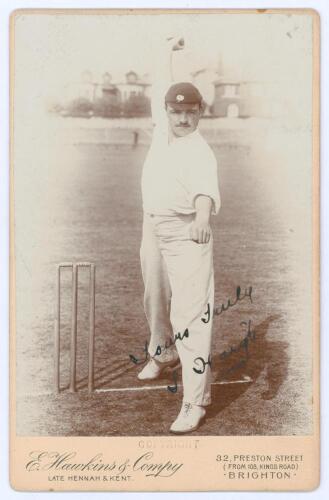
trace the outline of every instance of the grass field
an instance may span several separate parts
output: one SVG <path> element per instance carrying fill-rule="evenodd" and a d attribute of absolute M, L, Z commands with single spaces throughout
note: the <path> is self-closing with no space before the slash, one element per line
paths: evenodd
<path fill-rule="evenodd" d="M 180 408 L 182 392 L 172 393 L 166 389 L 106 392 L 111 389 L 173 384 L 172 374 L 166 373 L 160 381 L 144 384 L 135 378 L 139 369 L 129 359 L 130 353 L 142 358 L 144 345 L 149 335 L 142 304 L 143 287 L 139 259 L 142 220 L 140 178 L 147 147 L 143 142 L 134 150 L 122 131 L 123 139 L 115 144 L 79 143 L 44 148 L 33 162 L 33 144 L 23 169 L 15 171 L 16 247 L 17 268 L 16 287 L 17 334 L 16 347 L 17 432 L 21 435 L 166 435 Z M 311 334 L 308 310 L 310 297 L 308 274 L 309 253 L 301 251 L 300 242 L 304 236 L 296 221 L 303 219 L 307 210 L 300 202 L 298 180 L 291 184 L 285 164 L 281 164 L 264 148 L 261 152 L 239 141 L 237 133 L 225 131 L 226 140 L 211 143 L 219 162 L 222 209 L 213 222 L 215 258 L 215 303 L 217 307 L 235 297 L 238 285 L 244 290 L 252 285 L 252 302 L 247 298 L 226 312 L 214 318 L 213 349 L 213 404 L 208 411 L 206 422 L 193 434 L 202 435 L 264 435 L 307 434 L 312 430 L 311 383 Z M 56 396 L 53 385 L 53 350 L 55 275 L 55 263 L 75 260 L 95 261 L 97 267 L 96 304 L 95 380 L 97 392 L 87 393 L 87 344 L 88 322 L 87 272 L 81 271 L 79 296 L 78 393 L 72 394 L 67 391 L 69 374 L 70 294 L 70 271 L 63 273 L 62 355 L 61 359 L 62 391 Z M 247 347 L 227 356 L 222 353 L 238 346 L 246 335 L 246 329 L 240 323 L 249 321 L 254 335 Z M 305 218 L 304 228 L 308 236 L 308 222 Z M 238 383 L 248 376 L 251 382 Z M 305 274 L 301 276 L 300 269 L 304 266 Z"/>

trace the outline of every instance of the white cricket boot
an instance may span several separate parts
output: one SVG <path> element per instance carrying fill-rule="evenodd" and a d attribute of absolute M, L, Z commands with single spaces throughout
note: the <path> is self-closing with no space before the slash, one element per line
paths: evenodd
<path fill-rule="evenodd" d="M 153 380 L 157 379 L 164 370 L 168 367 L 172 367 L 178 364 L 179 360 L 178 358 L 165 362 L 159 362 L 152 357 L 142 370 L 136 377 L 140 380 Z"/>
<path fill-rule="evenodd" d="M 184 401 L 181 410 L 177 418 L 170 427 L 170 432 L 178 434 L 182 434 L 196 430 L 199 426 L 201 422 L 204 418 L 207 411 L 201 406 L 185 402 Z"/>

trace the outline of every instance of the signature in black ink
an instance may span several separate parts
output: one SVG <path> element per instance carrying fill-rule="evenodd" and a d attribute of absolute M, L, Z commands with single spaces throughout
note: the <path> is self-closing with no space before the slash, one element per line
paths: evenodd
<path fill-rule="evenodd" d="M 198 357 L 194 359 L 194 364 L 201 366 L 201 369 L 198 369 L 193 367 L 193 370 L 195 373 L 202 374 L 204 373 L 207 365 L 209 365 L 210 368 L 211 366 L 211 358 L 209 354 L 207 362 L 202 357 Z"/>
<path fill-rule="evenodd" d="M 233 354 L 241 352 L 245 355 L 239 359 L 231 366 L 223 371 L 222 372 L 222 376 L 226 376 L 230 374 L 243 368 L 246 364 L 249 358 L 249 347 L 251 342 L 255 341 L 256 337 L 255 331 L 251 329 L 251 319 L 247 322 L 243 322 L 239 323 L 245 328 L 247 325 L 247 332 L 245 336 L 238 345 L 232 346 L 227 350 L 220 353 L 220 359 L 225 360 L 230 358 Z"/>
<path fill-rule="evenodd" d="M 236 295 L 234 299 L 232 300 L 229 298 L 226 303 L 222 303 L 220 306 L 214 308 L 213 313 L 214 317 L 216 315 L 220 315 L 229 309 L 233 307 L 246 298 L 250 298 L 249 299 L 252 304 L 252 294 L 253 288 L 252 286 L 246 287 L 243 293 L 241 292 L 241 288 L 239 285 L 236 289 Z M 210 317 L 210 308 L 208 303 L 208 307 L 206 313 L 207 317 Z M 209 319 L 205 321 L 202 319 L 205 323 L 209 321 Z"/>
<path fill-rule="evenodd" d="M 232 372 L 241 368 L 245 365 L 248 359 L 249 355 L 249 348 L 250 342 L 255 340 L 256 336 L 255 331 L 251 329 L 251 320 L 247 321 L 249 322 L 243 321 L 240 324 L 241 326 L 247 329 L 245 337 L 241 340 L 239 344 L 235 346 L 230 346 L 229 349 L 222 352 L 219 354 L 220 359 L 227 359 L 235 353 L 243 352 L 245 356 L 239 360 L 231 367 L 225 371 L 225 374 Z M 207 362 L 203 357 L 198 357 L 194 359 L 194 364 L 197 365 L 197 368 L 193 367 L 193 372 L 200 374 L 204 373 L 208 364 L 211 368 L 211 358 L 209 354 Z"/>
<path fill-rule="evenodd" d="M 144 344 L 143 352 L 145 352 L 145 357 L 141 359 L 136 358 L 134 355 L 130 354 L 129 357 L 131 361 L 135 364 L 141 364 L 145 362 L 151 357 L 155 357 L 160 355 L 164 352 L 170 347 L 175 344 L 178 340 L 182 340 L 189 337 L 189 331 L 187 327 L 183 333 L 178 332 L 178 333 L 174 335 L 174 339 L 170 339 L 169 342 L 165 342 L 165 345 L 163 346 L 158 345 L 155 352 L 153 356 L 150 356 L 149 352 L 148 351 L 148 341 L 145 341 L 145 346 Z"/>
<path fill-rule="evenodd" d="M 165 342 L 165 345 L 163 346 L 158 345 L 155 352 L 154 356 L 158 356 L 162 354 L 161 353 L 165 351 L 170 347 L 175 344 L 177 340 L 182 340 L 189 337 L 189 331 L 187 327 L 183 333 L 184 334 L 179 333 L 175 334 L 174 339 L 170 339 L 169 342 Z"/>
<path fill-rule="evenodd" d="M 170 392 L 175 393 L 177 392 L 177 373 L 175 369 L 172 373 L 173 377 L 174 384 L 176 384 L 173 386 L 169 386 L 168 384 L 167 388 Z"/>
<path fill-rule="evenodd" d="M 175 334 L 173 339 L 166 341 L 164 346 L 158 345 L 153 356 L 151 356 L 148 349 L 149 345 L 148 341 L 145 341 L 143 351 L 146 355 L 142 358 L 138 358 L 130 353 L 129 358 L 135 364 L 143 364 L 149 359 L 160 355 L 176 343 L 177 340 L 182 340 L 189 337 L 189 331 L 187 327 L 184 332 Z M 224 351 L 219 355 L 221 359 L 225 359 L 234 353 L 244 350 L 247 359 L 248 357 L 248 350 L 250 341 L 255 339 L 256 335 L 254 331 L 251 330 L 251 319 L 247 322 L 243 321 L 239 324 L 242 326 L 247 326 L 247 333 L 238 346 L 230 346 L 229 350 Z M 252 304 L 252 294 L 253 286 L 246 287 L 242 294 L 241 289 L 239 285 L 236 289 L 236 295 L 234 299 L 229 298 L 226 302 L 213 309 L 213 316 L 221 314 L 233 307 L 246 298 L 248 298 Z M 212 362 L 209 354 L 207 361 L 200 356 L 194 359 L 194 364 L 197 366 L 192 368 L 195 373 L 202 374 L 206 371 L 207 364 L 210 368 Z M 174 385 L 172 386 L 168 385 L 167 388 L 170 392 L 175 393 L 177 392 L 177 372 L 173 370 L 173 377 Z M 205 317 L 200 318 L 203 323 L 209 323 L 211 315 L 209 302 L 207 305 L 207 310 L 203 313 Z M 246 359 L 242 359 L 227 371 L 228 372 L 240 368 L 246 363 Z"/>
<path fill-rule="evenodd" d="M 149 359 L 150 356 L 148 350 L 148 341 L 145 341 L 145 346 L 144 344 L 143 352 L 145 352 L 145 356 L 144 359 L 139 359 L 134 356 L 135 355 L 130 354 L 129 357 L 131 361 L 135 364 L 141 364 L 145 362 Z"/>
<path fill-rule="evenodd" d="M 255 340 L 256 338 L 256 331 L 251 329 L 251 320 L 247 321 L 249 322 L 244 321 L 240 322 L 240 326 L 247 327 L 247 331 L 245 336 L 240 342 L 238 345 L 234 346 L 231 345 L 228 350 L 223 351 L 219 354 L 220 359 L 225 359 L 232 355 L 234 353 L 241 352 L 239 351 L 244 351 L 246 355 L 247 358 L 249 354 L 248 350 L 250 342 Z"/>

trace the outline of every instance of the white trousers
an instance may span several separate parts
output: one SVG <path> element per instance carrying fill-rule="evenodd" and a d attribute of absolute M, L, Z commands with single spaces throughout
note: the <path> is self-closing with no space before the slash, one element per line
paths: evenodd
<path fill-rule="evenodd" d="M 208 244 L 198 244 L 190 239 L 189 229 L 195 215 L 180 215 L 168 217 L 144 214 L 143 233 L 141 249 L 141 261 L 143 278 L 145 287 L 144 306 L 151 333 L 148 349 L 150 356 L 160 361 L 167 361 L 176 357 L 178 352 L 182 367 L 182 376 L 184 392 L 183 400 L 197 405 L 209 405 L 211 401 L 211 375 L 210 358 L 214 295 L 213 250 L 212 236 Z"/>

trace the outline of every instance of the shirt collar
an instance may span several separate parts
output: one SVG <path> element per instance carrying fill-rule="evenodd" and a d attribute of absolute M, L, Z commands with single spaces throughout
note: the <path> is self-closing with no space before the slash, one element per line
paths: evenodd
<path fill-rule="evenodd" d="M 200 137 L 200 133 L 198 128 L 196 128 L 193 132 L 183 137 L 173 137 L 172 141 L 168 144 L 181 144 L 183 143 L 192 141 Z"/>

